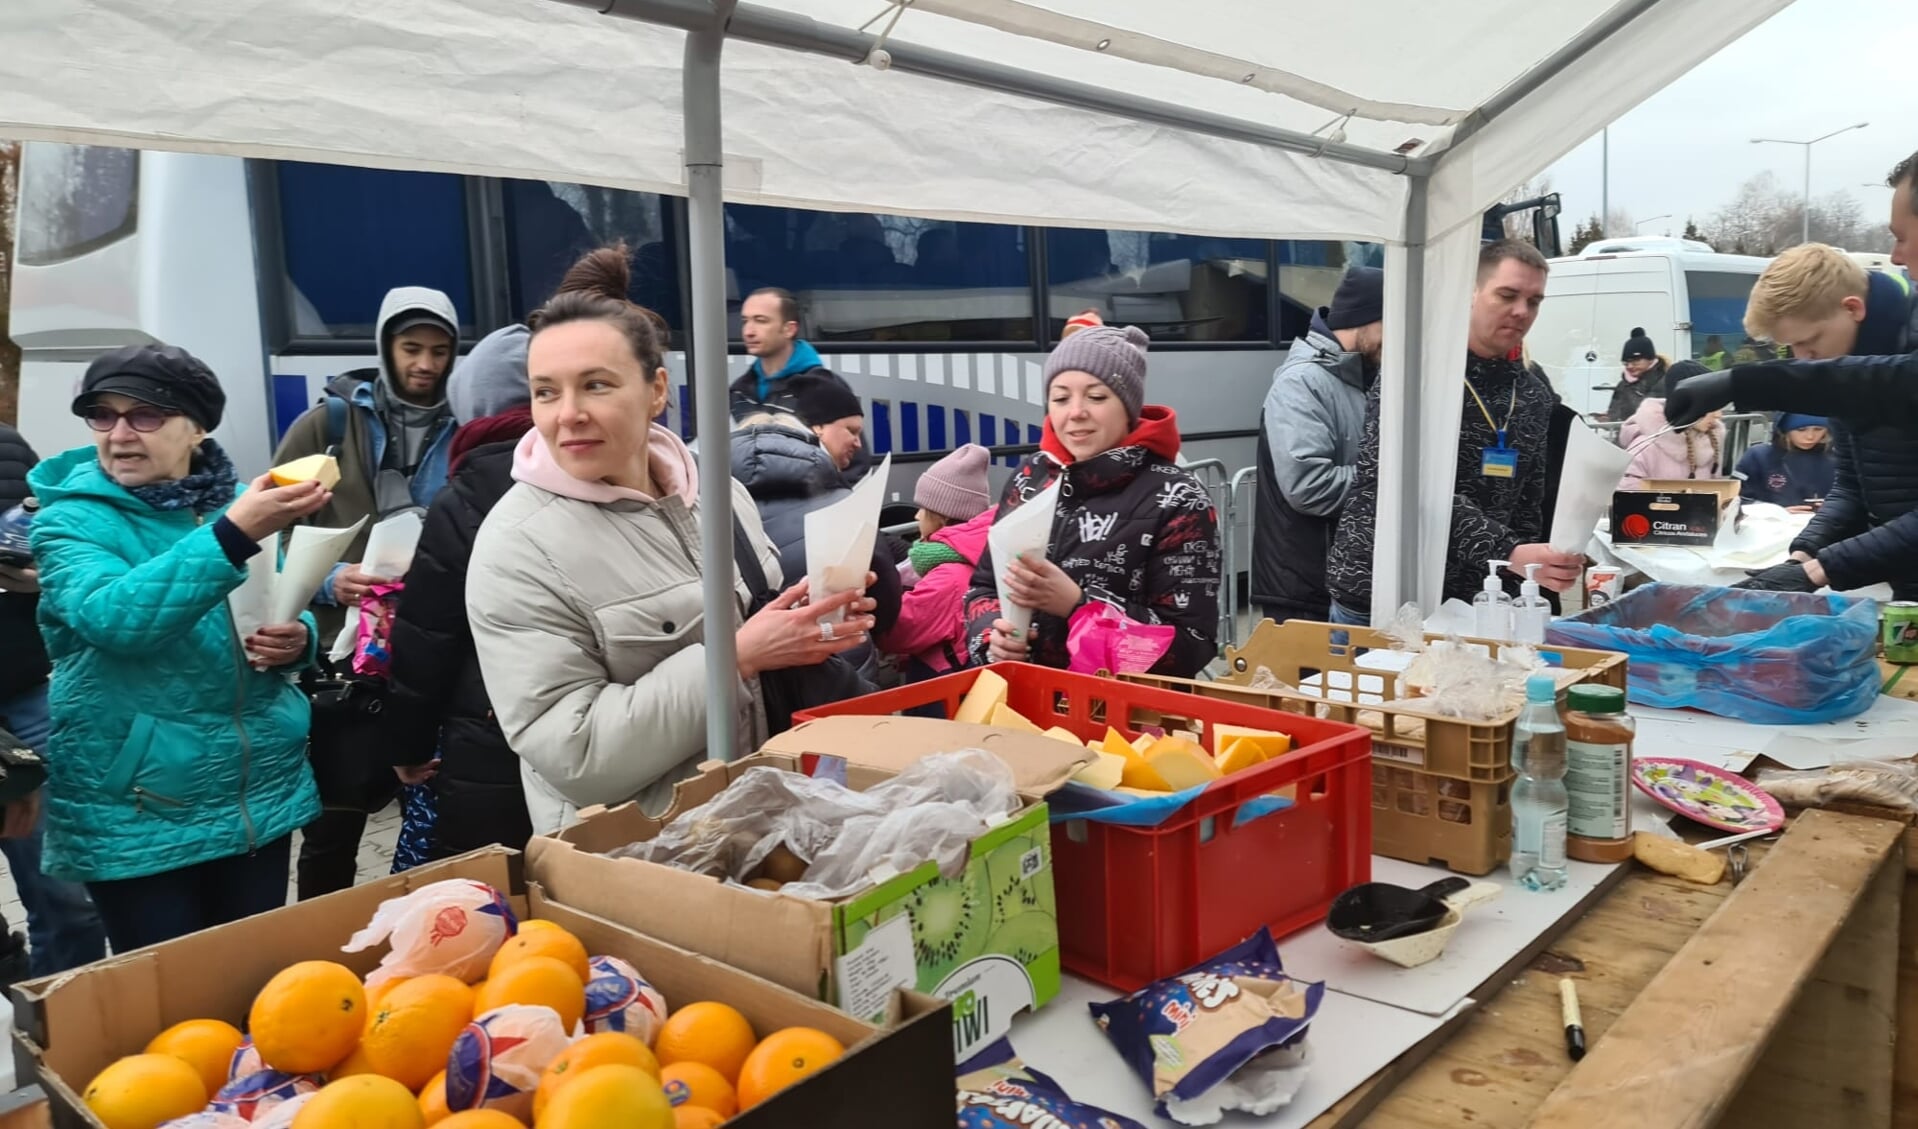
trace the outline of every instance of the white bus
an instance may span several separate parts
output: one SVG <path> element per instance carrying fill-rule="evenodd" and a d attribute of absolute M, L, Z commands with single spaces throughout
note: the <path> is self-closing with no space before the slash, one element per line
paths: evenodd
<path fill-rule="evenodd" d="M 1759 257 L 1718 254 L 1701 242 L 1666 238 L 1600 240 L 1578 256 L 1552 259 L 1545 301 L 1526 342 L 1531 356 L 1543 369 L 1567 405 L 1588 416 L 1604 413 L 1622 369 L 1621 352 L 1633 329 L 1643 328 L 1660 354 L 1672 360 L 1705 359 L 1711 365 L 1735 354 L 1745 339 L 1743 320 L 1751 288 L 1770 260 Z"/>
<path fill-rule="evenodd" d="M 448 292 L 462 315 L 465 344 L 539 305 L 580 251 L 620 238 L 635 250 L 633 299 L 660 312 L 673 328 L 680 426 L 690 437 L 684 200 L 597 187 L 95 147 L 31 144 L 24 147 L 11 332 L 23 352 L 19 423 L 43 452 L 89 441 L 67 409 L 76 379 L 93 356 L 124 343 L 164 339 L 202 356 L 220 376 L 230 399 L 220 437 L 245 473 L 264 468 L 279 433 L 317 398 L 325 377 L 373 362 L 373 321 L 382 295 L 391 285 L 430 285 Z M 1042 414 L 1041 364 L 1067 317 L 1089 306 L 1153 335 L 1150 399 L 1177 409 L 1189 459 L 1220 458 L 1229 470 L 1252 465 L 1258 413 L 1283 346 L 1329 296 L 1348 260 L 1378 263 L 1377 247 L 956 222 L 729 204 L 726 217 L 729 308 L 759 286 L 783 286 L 799 297 L 803 332 L 866 399 L 872 448 L 901 466 L 891 490 L 906 499 L 918 467 L 965 441 L 1014 448 L 1037 442 Z M 735 349 L 732 373 L 748 363 Z"/>

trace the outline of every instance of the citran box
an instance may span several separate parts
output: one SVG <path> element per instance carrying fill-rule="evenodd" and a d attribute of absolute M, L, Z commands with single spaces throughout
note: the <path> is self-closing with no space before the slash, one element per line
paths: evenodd
<path fill-rule="evenodd" d="M 1293 748 L 1285 755 L 1215 781 L 1159 824 L 1141 827 L 1073 818 L 1052 824 L 1051 845 L 1063 967 L 1126 992 L 1180 973 L 1267 926 L 1279 936 L 1320 921 L 1339 892 L 1371 878 L 1370 733 L 1354 725 L 1029 664 L 1005 663 L 987 666 L 1007 683 L 1005 704 L 1041 728 L 1061 727 L 1082 740 L 1097 740 L 1111 727 L 1129 740 L 1151 731 L 1189 734 L 1206 749 L 1216 750 L 1216 726 L 1235 726 L 1287 734 Z M 951 718 L 981 673 L 974 669 L 807 711 L 799 717 L 881 715 L 937 705 Z M 1274 796 L 1290 801 L 1274 810 Z"/>
<path fill-rule="evenodd" d="M 171 1024 L 194 1018 L 219 1018 L 242 1026 L 256 991 L 285 966 L 304 960 L 336 960 L 363 976 L 377 964 L 386 946 L 350 955 L 339 949 L 384 901 L 444 879 L 471 879 L 504 891 L 517 917 L 550 920 L 577 935 L 592 954 L 616 956 L 633 964 L 674 1006 L 701 1000 L 722 1001 L 742 1011 L 760 1035 L 797 1025 L 829 1032 L 848 1048 L 843 1059 L 724 1123 L 730 1129 L 779 1129 L 802 1125 L 888 1129 L 901 1125 L 949 1125 L 955 1098 L 946 1003 L 903 991 L 889 999 L 885 1025 L 859 1020 L 760 978 L 554 901 L 538 885 L 525 883 L 520 853 L 494 847 L 55 975 L 11 987 L 16 1075 L 22 1085 L 37 1081 L 49 1096 L 54 1125 L 64 1129 L 105 1129 L 79 1097 L 93 1075 L 120 1057 L 141 1052 L 150 1039 Z"/>
<path fill-rule="evenodd" d="M 633 804 L 583 811 L 581 821 L 553 837 L 538 837 L 528 846 L 529 872 L 556 898 L 834 1004 L 856 1017 L 878 1020 L 895 989 L 910 988 L 953 1002 L 952 1053 L 962 1059 L 1010 1031 L 1013 1016 L 1047 1004 L 1060 990 L 1060 954 L 1046 794 L 1063 784 L 1093 754 L 1058 741 L 1008 730 L 922 718 L 844 717 L 798 725 L 739 762 L 706 764 L 698 775 L 677 785 L 671 807 L 655 818 Z M 947 879 L 933 862 L 881 879 L 865 892 L 834 901 L 817 901 L 725 882 L 716 877 L 607 852 L 651 839 L 675 818 L 704 804 L 756 766 L 806 773 L 825 755 L 843 759 L 847 786 L 863 792 L 929 754 L 981 748 L 1009 765 L 1024 803 L 1017 813 L 973 840 L 964 873 Z"/>

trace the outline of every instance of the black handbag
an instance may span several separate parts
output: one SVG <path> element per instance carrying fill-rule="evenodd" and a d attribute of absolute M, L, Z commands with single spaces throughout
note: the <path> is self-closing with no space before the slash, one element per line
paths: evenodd
<path fill-rule="evenodd" d="M 340 670 L 318 669 L 304 673 L 300 682 L 308 697 L 312 715 L 307 755 L 323 805 L 327 808 L 361 810 L 370 814 L 380 811 L 399 793 L 400 783 L 386 754 L 387 688 L 383 680 Z"/>
<path fill-rule="evenodd" d="M 759 674 L 760 698 L 772 736 L 792 728 L 792 714 L 811 707 L 824 705 L 876 692 L 877 684 L 860 673 L 860 667 L 846 657 L 862 653 L 859 647 L 811 666 L 764 671 Z M 734 557 L 739 574 L 751 593 L 749 616 L 758 612 L 776 598 L 744 526 L 735 518 L 733 525 Z M 871 643 L 863 648 L 869 655 Z"/>
<path fill-rule="evenodd" d="M 4 730 L 0 728 L 0 805 L 8 804 L 25 798 L 43 786 L 47 777 L 45 761 L 33 750 Z"/>

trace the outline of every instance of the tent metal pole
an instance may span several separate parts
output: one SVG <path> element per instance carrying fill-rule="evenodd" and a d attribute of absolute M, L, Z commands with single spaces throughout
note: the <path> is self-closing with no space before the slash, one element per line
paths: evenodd
<path fill-rule="evenodd" d="M 706 751 L 709 758 L 728 761 L 734 757 L 736 711 L 727 707 L 739 681 L 736 646 L 730 443 L 722 178 L 721 56 L 733 0 L 719 0 L 707 10 L 706 24 L 687 33 L 683 61 L 684 159 L 688 190 L 688 228 L 692 323 L 690 327 L 695 415 L 699 444 L 701 550 L 703 563 L 704 642 L 709 690 Z"/>
<path fill-rule="evenodd" d="M 1430 177 L 1409 177 L 1405 229 L 1404 281 L 1405 309 L 1386 311 L 1388 331 L 1402 335 L 1405 370 L 1395 389 L 1397 396 L 1381 399 L 1381 413 L 1389 412 L 1401 425 L 1388 431 L 1381 420 L 1381 438 L 1395 434 L 1396 442 L 1381 443 L 1379 517 L 1396 516 L 1395 528 L 1378 527 L 1374 532 L 1372 624 L 1386 625 L 1404 602 L 1421 600 L 1423 557 L 1420 480 L 1425 442 L 1422 424 L 1426 417 L 1423 346 L 1428 214 Z M 1388 538 L 1392 551 L 1392 567 L 1382 567 Z"/>
<path fill-rule="evenodd" d="M 958 54 L 893 40 L 885 42 L 892 69 L 1197 133 L 1402 173 L 1419 173 L 1430 169 L 1431 158 L 1412 158 L 1230 116 L 1199 111 L 1183 105 L 1151 99 Z M 735 39 L 834 57 L 856 63 L 865 61 L 878 41 L 876 36 L 832 26 L 760 5 L 740 4 L 726 23 L 725 34 Z M 698 28 L 710 17 L 711 5 L 703 0 L 557 0 L 613 16 L 686 29 Z"/>

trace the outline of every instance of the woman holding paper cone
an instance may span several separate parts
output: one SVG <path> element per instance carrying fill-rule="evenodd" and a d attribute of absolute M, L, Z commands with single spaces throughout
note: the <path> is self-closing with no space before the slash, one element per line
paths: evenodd
<path fill-rule="evenodd" d="M 1153 673 L 1192 677 L 1216 656 L 1220 563 L 1216 510 L 1202 482 L 1176 464 L 1180 443 L 1175 414 L 1168 408 L 1143 404 L 1148 338 L 1140 329 L 1097 326 L 1080 330 L 1059 344 L 1046 362 L 1047 410 L 1039 452 L 1026 459 L 1008 484 L 994 524 L 1057 482 L 1058 499 L 1045 554 L 1012 561 L 995 560 L 990 547 L 980 556 L 965 605 L 968 644 L 974 663 L 1016 660 L 1063 668 L 1068 665 L 1067 637 L 1072 617 L 1091 600 L 1108 602 L 1139 623 L 1169 625 L 1178 629 L 1170 648 L 1151 669 Z M 1017 631 L 1000 599 L 1002 589 L 1012 602 L 1033 611 L 1030 630 Z"/>
<path fill-rule="evenodd" d="M 749 618 L 750 592 L 742 581 L 735 584 L 738 679 L 732 687 L 708 686 L 705 670 L 699 489 L 697 465 L 680 437 L 652 423 L 666 406 L 669 383 L 660 336 L 647 312 L 627 301 L 629 261 L 623 247 L 591 252 L 572 267 L 554 298 L 532 317 L 528 365 L 534 427 L 514 451 L 513 487 L 488 515 L 475 542 L 468 570 L 466 607 L 485 684 L 507 741 L 519 756 L 534 832 L 549 833 L 571 821 L 579 807 L 636 799 L 656 813 L 670 800 L 671 787 L 704 760 L 707 709 L 728 707 L 738 713 L 738 753 L 755 748 L 765 729 L 755 687 L 760 672 L 816 664 L 866 641 L 874 602 L 855 590 L 803 606 L 806 583 L 792 585 Z M 747 491 L 731 484 L 738 527 L 770 580 L 783 575 Z M 847 618 L 836 625 L 821 619 L 843 608 Z"/>
<path fill-rule="evenodd" d="M 87 882 L 114 950 L 122 952 L 275 908 L 286 899 L 290 833 L 320 812 L 305 754 L 309 704 L 285 674 L 315 656 L 315 630 L 310 615 L 239 638 L 226 597 L 241 585 L 258 542 L 324 506 L 330 496 L 317 482 L 277 488 L 264 476 L 243 489 L 225 452 L 207 433 L 219 424 L 225 397 L 212 372 L 195 357 L 171 346 L 143 345 L 116 350 L 90 364 L 72 408 L 95 431 L 95 447 L 71 450 L 40 463 L 28 476 L 41 508 L 30 534 L 42 586 L 40 621 L 53 662 L 44 862 L 50 874 Z"/>

